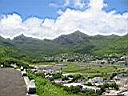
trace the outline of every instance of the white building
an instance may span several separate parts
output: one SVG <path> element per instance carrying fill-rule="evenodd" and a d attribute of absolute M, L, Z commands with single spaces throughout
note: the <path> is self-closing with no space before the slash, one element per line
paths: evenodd
<path fill-rule="evenodd" d="M 109 92 L 105 92 L 103 96 L 125 96 L 121 94 L 120 91 L 112 90 L 107 91 Z"/>
<path fill-rule="evenodd" d="M 67 84 L 63 84 L 63 86 L 71 87 L 72 86 L 76 87 L 77 86 L 81 86 L 82 88 L 82 90 L 90 90 L 95 91 L 96 94 L 96 92 L 102 90 L 98 87 L 94 86 L 87 86 L 80 83 L 69 83 Z"/>
<path fill-rule="evenodd" d="M 91 83 L 93 85 L 100 86 L 98 85 L 103 85 L 104 82 L 102 77 L 94 77 L 93 79 L 89 79 L 86 83 Z"/>
<path fill-rule="evenodd" d="M 98 87 L 94 86 L 90 86 L 82 85 L 83 90 L 90 90 L 95 91 L 95 94 L 96 92 L 102 90 Z"/>
<path fill-rule="evenodd" d="M 77 86 L 82 86 L 82 84 L 80 83 L 66 83 L 68 84 L 63 84 L 63 86 L 71 87 L 72 86 L 76 87 Z"/>

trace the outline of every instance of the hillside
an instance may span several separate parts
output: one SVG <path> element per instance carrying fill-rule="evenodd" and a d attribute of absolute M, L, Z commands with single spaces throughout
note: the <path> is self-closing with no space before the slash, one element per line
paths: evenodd
<path fill-rule="evenodd" d="M 55 43 L 54 43 L 50 40 L 44 39 L 46 40 L 40 40 L 35 38 L 29 37 L 27 37 L 22 34 L 23 35 L 20 35 L 14 38 L 13 40 L 9 41 L 9 43 L 13 44 L 18 49 L 22 52 L 30 55 L 39 55 L 43 54 L 41 55 L 49 54 L 53 54 L 59 51 L 60 49 L 61 51 L 61 46 L 59 44 Z"/>
<path fill-rule="evenodd" d="M 65 53 L 75 53 L 86 54 L 99 55 L 103 56 L 104 55 L 117 55 L 128 54 L 128 35 L 122 36 L 111 35 L 109 36 L 103 36 L 99 35 L 93 36 L 89 36 L 85 34 L 80 32 L 81 31 L 77 31 L 75 32 L 67 35 L 63 35 L 53 40 L 50 40 L 46 39 L 42 40 L 30 37 L 27 37 L 22 34 L 16 37 L 12 40 L 8 39 L 4 39 L 3 37 L 0 37 L 0 50 L 3 50 L 3 48 L 10 48 L 18 50 L 19 54 L 21 54 L 20 53 L 38 57 L 39 56 L 49 55 L 53 55 Z"/>
<path fill-rule="evenodd" d="M 88 36 L 89 38 L 89 36 L 85 34 L 80 32 L 81 31 L 75 31 L 74 33 L 67 35 L 62 35 L 59 37 L 53 40 L 54 42 L 65 45 L 74 45 L 79 43 L 88 42 L 89 42 Z"/>

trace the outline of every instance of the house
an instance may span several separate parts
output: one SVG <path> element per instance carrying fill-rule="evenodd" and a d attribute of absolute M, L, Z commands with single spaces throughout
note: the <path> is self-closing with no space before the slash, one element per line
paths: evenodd
<path fill-rule="evenodd" d="M 126 61 L 118 61 L 117 64 L 126 64 Z"/>
<path fill-rule="evenodd" d="M 123 56 L 118 59 L 122 61 L 123 61 L 127 59 L 128 59 L 128 56 Z"/>
<path fill-rule="evenodd" d="M 117 63 L 119 64 L 123 64 L 127 65 L 128 63 L 128 56 L 123 56 L 119 58 Z"/>
<path fill-rule="evenodd" d="M 112 90 L 107 91 L 109 92 L 105 92 L 103 96 L 125 96 L 121 94 L 120 91 Z"/>
<path fill-rule="evenodd" d="M 86 83 L 86 84 L 91 83 L 93 85 L 100 86 L 98 85 L 103 85 L 104 82 L 102 77 L 94 77 L 93 79 L 89 79 Z"/>
<path fill-rule="evenodd" d="M 66 83 L 68 84 L 63 84 L 63 86 L 71 87 L 72 86 L 76 87 L 77 86 L 82 86 L 82 84 L 80 83 Z"/>
<path fill-rule="evenodd" d="M 101 90 L 101 88 L 94 86 L 90 86 L 82 85 L 82 90 L 90 90 L 95 91 L 95 94 L 96 92 Z"/>
<path fill-rule="evenodd" d="M 38 68 L 36 73 L 42 73 L 46 75 L 47 74 L 51 74 L 55 72 L 56 71 L 51 68 L 45 68 L 47 67 L 43 68 Z"/>
<path fill-rule="evenodd" d="M 94 86 L 87 86 L 80 83 L 69 83 L 67 84 L 63 84 L 63 86 L 71 87 L 72 86 L 76 87 L 77 86 L 81 86 L 81 87 L 83 91 L 90 90 L 95 91 L 96 92 L 102 90 L 98 87 Z"/>
<path fill-rule="evenodd" d="M 59 80 L 55 80 L 53 81 L 57 84 L 63 84 L 67 82 L 65 81 Z"/>
<path fill-rule="evenodd" d="M 42 73 L 46 75 L 48 74 L 59 73 L 61 72 L 62 67 L 60 66 L 54 65 L 52 66 L 43 66 L 42 68 L 42 66 L 38 68 L 37 67 L 37 72 L 35 73 Z"/>
<path fill-rule="evenodd" d="M 128 85 L 128 74 L 125 74 L 121 73 L 123 74 L 119 74 L 114 77 L 113 80 L 115 80 L 115 81 L 118 85 L 125 86 L 123 85 Z"/>
<path fill-rule="evenodd" d="M 120 93 L 124 96 L 128 96 L 128 91 L 126 91 L 124 92 Z"/>
<path fill-rule="evenodd" d="M 92 61 L 89 63 L 98 64 L 107 64 L 109 62 L 107 60 L 103 59 L 104 60 L 98 60 Z"/>

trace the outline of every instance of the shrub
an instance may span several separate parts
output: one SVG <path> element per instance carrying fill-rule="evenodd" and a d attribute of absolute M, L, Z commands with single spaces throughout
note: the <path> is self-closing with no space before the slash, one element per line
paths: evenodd
<path fill-rule="evenodd" d="M 62 77 L 62 74 L 60 73 L 57 73 L 53 74 L 53 78 L 55 79 L 58 79 Z"/>

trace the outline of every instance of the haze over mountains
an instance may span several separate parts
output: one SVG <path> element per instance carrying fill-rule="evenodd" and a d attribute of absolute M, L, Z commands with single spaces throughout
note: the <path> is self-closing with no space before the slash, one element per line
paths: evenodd
<path fill-rule="evenodd" d="M 89 36 L 79 31 L 74 31 L 76 32 L 66 35 L 62 35 L 55 39 L 51 40 L 46 39 L 42 40 L 30 37 L 27 37 L 22 34 L 18 36 L 11 40 L 9 39 L 5 39 L 2 37 L 0 37 L 0 46 L 3 47 L 3 46 L 6 47 L 14 48 L 18 50 L 22 53 L 28 54 L 31 55 L 53 55 L 65 53 L 71 53 L 88 54 L 98 55 L 113 54 L 128 54 L 128 35 L 122 36 L 111 35 L 109 36 L 95 35 L 97 36 Z"/>

